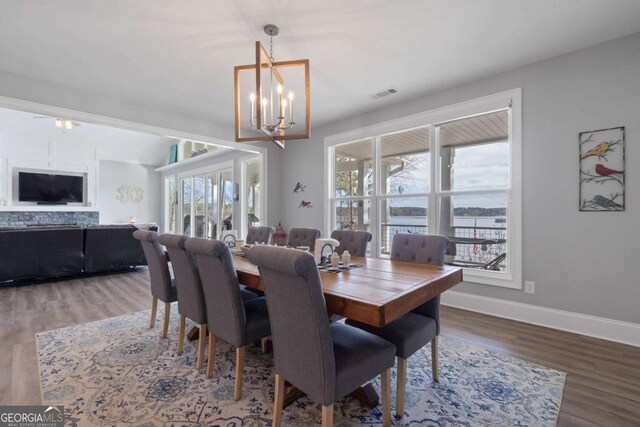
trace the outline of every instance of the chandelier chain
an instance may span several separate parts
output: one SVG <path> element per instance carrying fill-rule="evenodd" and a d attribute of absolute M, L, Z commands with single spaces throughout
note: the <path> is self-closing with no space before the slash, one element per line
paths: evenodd
<path fill-rule="evenodd" d="M 270 56 L 270 60 L 273 62 L 274 62 L 273 51 L 273 35 L 270 35 L 270 53 L 269 51 Z"/>

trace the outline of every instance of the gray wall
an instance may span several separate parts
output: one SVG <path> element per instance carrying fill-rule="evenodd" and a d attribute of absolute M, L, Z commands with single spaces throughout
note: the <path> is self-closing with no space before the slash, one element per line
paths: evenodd
<path fill-rule="evenodd" d="M 523 235 L 524 279 L 536 281 L 536 295 L 529 295 L 521 291 L 467 283 L 457 286 L 455 290 L 464 292 L 636 323 L 640 323 L 640 281 L 634 272 L 640 249 L 640 192 L 640 33 L 631 36 L 558 57 L 410 101 L 319 128 L 314 128 L 312 141 L 289 143 L 283 154 L 282 189 L 281 201 L 284 227 L 309 226 L 323 228 L 323 141 L 326 136 L 518 87 L 523 87 Z M 626 126 L 627 195 L 625 212 L 595 213 L 578 213 L 577 137 L 579 132 L 615 126 Z M 293 195 L 292 190 L 297 180 L 308 186 L 304 193 Z M 302 198 L 312 201 L 313 209 L 297 208 Z"/>

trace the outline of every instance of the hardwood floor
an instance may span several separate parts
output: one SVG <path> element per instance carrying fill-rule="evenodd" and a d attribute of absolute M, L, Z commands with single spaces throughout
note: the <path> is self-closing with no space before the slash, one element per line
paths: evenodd
<path fill-rule="evenodd" d="M 447 307 L 442 307 L 442 334 L 460 339 L 484 348 L 566 372 L 567 376 L 558 426 L 640 426 L 640 348 L 633 347 Z M 15 404 L 40 404 L 39 377 L 34 333 L 116 316 L 150 308 L 151 298 L 148 288 L 148 273 L 144 268 L 133 272 L 16 287 L 0 287 L 0 405 Z"/>

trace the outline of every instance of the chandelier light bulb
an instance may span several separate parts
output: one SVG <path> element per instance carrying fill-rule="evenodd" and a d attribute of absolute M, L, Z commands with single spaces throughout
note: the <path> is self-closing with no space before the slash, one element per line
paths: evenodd
<path fill-rule="evenodd" d="M 293 101 L 294 95 L 292 91 L 289 91 L 288 97 L 290 101 Z"/>
<path fill-rule="evenodd" d="M 251 92 L 249 96 L 250 101 L 253 102 L 255 101 L 256 97 L 255 93 L 253 92 Z"/>
<path fill-rule="evenodd" d="M 283 90 L 283 88 L 281 84 L 280 83 L 277 87 L 277 90 L 278 94 L 282 94 Z"/>
<path fill-rule="evenodd" d="M 64 124 L 65 129 L 70 130 L 73 128 L 73 122 L 70 120 L 66 120 L 65 119 Z"/>
<path fill-rule="evenodd" d="M 56 118 L 55 121 L 55 127 L 57 128 L 61 128 L 63 127 L 63 123 L 62 119 Z"/>

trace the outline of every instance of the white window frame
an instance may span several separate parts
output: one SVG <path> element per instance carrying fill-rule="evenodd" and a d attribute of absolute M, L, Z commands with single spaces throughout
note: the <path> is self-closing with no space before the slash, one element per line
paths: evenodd
<path fill-rule="evenodd" d="M 496 193 L 507 194 L 507 259 L 508 267 L 506 272 L 487 271 L 464 267 L 464 281 L 516 289 L 522 289 L 522 91 L 520 87 L 495 94 L 400 118 L 329 136 L 324 139 L 324 168 L 325 180 L 324 197 L 325 201 L 324 222 L 325 235 L 330 235 L 335 222 L 335 210 L 333 206 L 336 199 L 334 190 L 335 180 L 335 146 L 342 144 L 370 138 L 374 140 L 373 148 L 374 168 L 373 194 L 369 196 L 357 196 L 340 199 L 359 200 L 372 200 L 372 228 L 377 226 L 372 243 L 372 255 L 380 256 L 379 242 L 377 238 L 380 234 L 379 213 L 380 200 L 387 198 L 412 197 L 427 197 L 428 209 L 428 229 L 430 234 L 439 229 L 439 204 L 441 198 L 451 195 L 482 194 Z M 509 122 L 510 145 L 509 150 L 509 185 L 506 190 L 440 191 L 440 183 L 437 139 L 435 134 L 437 125 L 451 121 L 505 109 L 510 107 Z M 409 194 L 400 196 L 377 195 L 380 182 L 380 166 L 377 154 L 380 147 L 380 137 L 390 133 L 405 131 L 430 125 L 430 193 Z"/>
<path fill-rule="evenodd" d="M 163 217 L 162 230 L 166 233 L 170 232 L 170 215 L 169 202 L 170 198 L 169 191 L 169 180 L 173 180 L 174 184 L 174 198 L 175 202 L 174 209 L 174 223 L 173 225 L 174 229 L 174 233 L 177 229 L 177 217 L 178 219 L 177 210 L 179 205 L 178 192 L 178 180 L 175 174 L 169 175 L 163 175 Z"/>
<path fill-rule="evenodd" d="M 258 156 L 252 155 L 250 156 L 246 156 L 239 159 L 241 172 L 240 181 L 241 182 L 240 189 L 241 192 L 240 197 L 241 204 L 240 208 L 242 221 L 240 232 L 242 237 L 237 237 L 243 239 L 248 233 L 249 225 L 247 220 L 248 214 L 248 192 L 247 194 L 248 185 L 246 177 L 247 173 L 247 166 L 252 163 L 258 163 L 259 174 L 260 180 L 259 180 L 261 189 L 259 210 L 258 214 L 260 219 L 260 225 L 265 225 L 269 224 L 266 220 L 267 212 L 265 201 L 266 198 L 264 189 L 266 185 L 265 182 L 265 165 L 264 156 Z"/>

